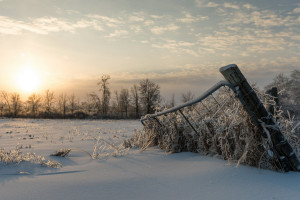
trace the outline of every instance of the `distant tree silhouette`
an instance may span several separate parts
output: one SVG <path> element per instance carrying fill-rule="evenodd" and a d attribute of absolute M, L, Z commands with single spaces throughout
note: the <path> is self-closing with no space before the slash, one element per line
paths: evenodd
<path fill-rule="evenodd" d="M 63 117 L 65 117 L 67 112 L 68 107 L 67 102 L 68 98 L 67 100 L 67 94 L 65 93 L 61 93 L 58 97 L 57 103 L 58 101 L 58 106 L 59 110 Z"/>
<path fill-rule="evenodd" d="M 11 101 L 12 113 L 14 117 L 17 117 L 18 115 L 21 111 L 22 106 L 22 102 L 20 96 L 20 94 L 16 93 L 14 93 L 10 95 Z"/>
<path fill-rule="evenodd" d="M 291 82 L 290 80 L 291 85 L 290 89 L 293 96 L 294 96 L 294 102 L 295 100 L 296 104 L 300 104 L 300 70 L 294 70 L 293 72 L 292 70 L 291 77 Z"/>
<path fill-rule="evenodd" d="M 4 102 L 4 108 L 5 106 L 4 110 L 6 110 L 6 113 L 11 114 L 11 107 L 10 102 L 9 93 L 5 91 L 1 91 L 1 96 Z"/>
<path fill-rule="evenodd" d="M 138 85 L 134 84 L 131 88 L 131 98 L 132 104 L 135 110 L 135 117 L 137 118 L 141 117 L 139 115 L 140 110 L 139 99 L 139 89 Z"/>
<path fill-rule="evenodd" d="M 194 99 L 194 94 L 190 91 L 187 92 L 182 94 L 181 99 L 182 103 L 188 102 L 189 101 L 193 99 Z"/>
<path fill-rule="evenodd" d="M 33 94 L 29 96 L 26 103 L 28 104 L 29 111 L 31 114 L 31 116 L 36 117 L 38 112 L 41 105 L 41 101 L 42 99 L 40 95 L 33 93 Z"/>
<path fill-rule="evenodd" d="M 69 109 L 72 115 L 73 115 L 77 108 L 79 103 L 78 104 L 79 100 L 77 100 L 74 93 L 73 93 L 69 96 L 68 100 L 69 104 Z"/>
<path fill-rule="evenodd" d="M 101 112 L 101 101 L 98 95 L 94 93 L 92 93 L 88 95 L 89 112 L 89 113 L 92 112 L 97 114 L 98 116 Z"/>
<path fill-rule="evenodd" d="M 160 86 L 154 82 L 153 82 L 148 79 L 143 79 L 145 80 L 140 81 L 139 86 L 140 97 L 141 103 L 143 106 L 145 110 L 146 114 L 153 113 L 154 113 L 155 109 L 155 108 L 159 103 L 161 99 L 160 92 Z"/>
<path fill-rule="evenodd" d="M 48 115 L 52 114 L 50 113 L 53 112 L 55 100 L 54 92 L 49 91 L 51 90 L 46 90 L 45 93 L 45 95 L 43 99 L 44 107 L 45 111 Z"/>
<path fill-rule="evenodd" d="M 125 112 L 125 118 L 128 118 L 128 109 L 130 104 L 129 91 L 128 89 L 121 89 L 120 96 L 119 96 L 121 111 L 123 117 L 123 112 Z"/>
<path fill-rule="evenodd" d="M 101 99 L 102 113 L 105 115 L 107 115 L 108 112 L 110 99 L 111 95 L 109 87 L 108 88 L 109 83 L 108 80 L 112 78 L 108 75 L 103 75 L 97 84 L 101 87 L 100 88 L 99 90 L 101 94 Z"/>

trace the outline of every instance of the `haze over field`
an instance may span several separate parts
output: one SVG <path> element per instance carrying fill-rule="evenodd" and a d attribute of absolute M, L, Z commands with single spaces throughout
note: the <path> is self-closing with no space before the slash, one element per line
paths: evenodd
<path fill-rule="evenodd" d="M 270 82 L 273 77 L 280 72 L 287 73 L 295 69 L 299 69 L 300 53 L 299 37 L 300 29 L 300 4 L 298 0 L 281 1 L 277 0 L 250 1 L 215 0 L 211 1 L 203 0 L 166 0 L 162 1 L 130 0 L 118 0 L 114 1 L 96 0 L 83 1 L 77 0 L 54 1 L 50 0 L 0 0 L 0 51 L 1 57 L 0 90 L 16 91 L 22 93 L 40 92 L 47 90 L 74 92 L 78 94 L 84 94 L 88 92 L 97 90 L 97 80 L 103 74 L 111 75 L 111 88 L 128 87 L 144 78 L 148 78 L 158 82 L 161 86 L 163 94 L 179 94 L 189 89 L 198 95 L 222 77 L 217 70 L 222 66 L 232 63 L 236 63 L 248 77 L 251 82 L 257 82 L 260 86 Z"/>

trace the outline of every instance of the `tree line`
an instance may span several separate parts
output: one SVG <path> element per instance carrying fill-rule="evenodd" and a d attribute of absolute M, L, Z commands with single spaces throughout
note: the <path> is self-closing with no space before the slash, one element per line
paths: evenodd
<path fill-rule="evenodd" d="M 156 108 L 161 102 L 160 86 L 156 83 L 148 79 L 142 80 L 128 89 L 124 88 L 125 89 L 116 90 L 112 93 L 109 86 L 109 82 L 111 78 L 109 75 L 102 75 L 97 84 L 99 87 L 99 91 L 87 94 L 85 100 L 81 100 L 73 94 L 62 93 L 57 96 L 53 91 L 47 90 L 42 94 L 38 94 L 34 93 L 29 96 L 26 101 L 22 101 L 19 93 L 10 93 L 6 91 L 0 91 L 0 116 L 5 117 L 19 117 L 42 118 L 140 118 L 142 115 L 154 113 Z"/>
<path fill-rule="evenodd" d="M 175 106 L 175 97 L 174 93 L 169 101 L 163 100 L 160 91 L 160 86 L 156 83 L 148 79 L 141 80 L 139 83 L 132 85 L 129 89 L 125 88 L 117 90 L 112 92 L 109 86 L 109 82 L 111 78 L 109 75 L 102 75 L 97 83 L 99 88 L 97 92 L 88 93 L 85 99 L 81 100 L 74 94 L 61 93 L 57 95 L 52 90 L 47 90 L 42 94 L 33 93 L 24 101 L 21 100 L 21 95 L 15 92 L 13 94 L 6 91 L 0 91 L 0 117 L 7 117 L 52 118 L 133 118 L 139 119 L 142 115 L 154 113 L 157 107 L 166 107 L 170 108 Z M 266 86 L 265 91 L 273 87 L 277 87 L 279 92 L 280 105 L 282 109 L 290 112 L 291 114 L 300 115 L 300 70 L 293 70 L 289 77 L 281 73 L 276 76 L 271 83 Z M 183 103 L 192 100 L 195 96 L 190 90 L 185 93 L 182 93 L 180 101 Z"/>

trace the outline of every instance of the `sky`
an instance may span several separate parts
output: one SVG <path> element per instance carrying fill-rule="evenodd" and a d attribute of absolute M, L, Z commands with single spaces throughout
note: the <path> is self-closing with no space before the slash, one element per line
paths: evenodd
<path fill-rule="evenodd" d="M 178 96 L 182 93 L 190 90 L 197 96 L 222 79 L 219 68 L 226 65 L 236 63 L 249 81 L 262 87 L 271 81 L 279 73 L 287 74 L 295 69 L 300 69 L 300 0 L 241 0 L 237 1 L 225 0 L 117 0 L 110 1 L 104 0 L 0 0 L 0 90 L 23 93 L 42 92 L 49 89 L 58 93 L 62 91 L 82 95 L 98 90 L 97 81 L 103 74 L 109 74 L 111 78 L 110 82 L 111 90 L 129 88 L 143 79 L 148 78 L 158 83 L 161 87 L 161 91 L 167 98 L 173 93 Z M 32 86 L 28 87 L 28 81 Z"/>

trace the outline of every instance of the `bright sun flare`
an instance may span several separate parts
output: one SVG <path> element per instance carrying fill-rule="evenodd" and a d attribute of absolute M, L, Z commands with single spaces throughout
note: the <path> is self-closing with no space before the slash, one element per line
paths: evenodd
<path fill-rule="evenodd" d="M 18 84 L 20 89 L 24 92 L 32 92 L 37 89 L 40 83 L 39 77 L 37 71 L 31 68 L 25 68 L 24 70 L 20 71 L 18 78 Z"/>

